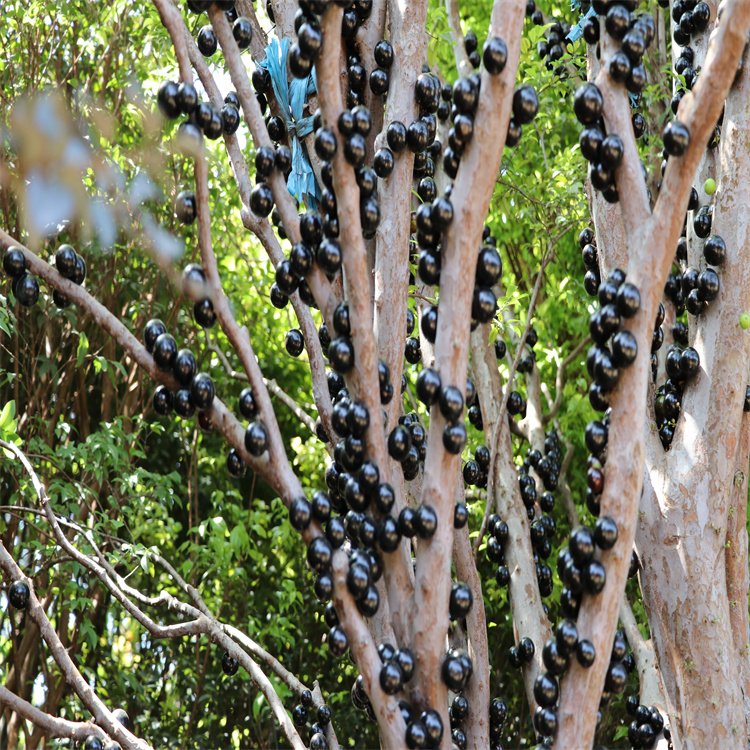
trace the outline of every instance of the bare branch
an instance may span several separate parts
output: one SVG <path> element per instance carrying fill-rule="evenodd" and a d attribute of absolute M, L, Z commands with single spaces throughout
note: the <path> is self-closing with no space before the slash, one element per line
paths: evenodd
<path fill-rule="evenodd" d="M 22 580 L 29 586 L 30 596 L 26 611 L 38 627 L 41 634 L 68 683 L 95 718 L 98 725 L 121 745 L 124 750 L 153 750 L 150 745 L 130 732 L 114 718 L 112 714 L 78 670 L 47 617 L 43 608 L 34 591 L 33 582 L 25 578 L 21 570 L 0 541 L 0 566 L 11 580 Z"/>
<path fill-rule="evenodd" d="M 24 253 L 28 269 L 42 279 L 51 287 L 60 291 L 70 300 L 91 315 L 93 321 L 121 345 L 134 361 L 149 374 L 154 381 L 164 384 L 172 390 L 176 390 L 179 386 L 172 376 L 158 369 L 150 354 L 121 321 L 97 300 L 90 295 L 86 289 L 60 276 L 57 271 L 31 251 L 0 228 L 0 245 L 6 248 L 12 245 L 21 248 Z M 217 396 L 210 410 L 212 423 L 238 452 L 248 466 L 281 493 L 282 487 L 278 477 L 274 476 L 267 457 L 258 459 L 250 455 L 246 450 L 244 444 L 244 429 L 234 415 Z"/>
<path fill-rule="evenodd" d="M 457 577 L 469 586 L 473 596 L 473 604 L 466 619 L 467 631 L 472 662 L 474 667 L 471 679 L 464 694 L 469 702 L 469 714 L 464 725 L 468 747 L 477 748 L 489 747 L 490 666 L 486 615 L 482 587 L 469 537 L 469 525 L 454 534 L 453 551 Z M 463 499 L 463 481 L 459 475 L 458 484 L 458 499 Z"/>
<path fill-rule="evenodd" d="M 635 659 L 639 678 L 639 687 L 640 703 L 647 705 L 657 705 L 661 711 L 665 710 L 665 704 L 659 671 L 652 641 L 643 637 L 641 633 L 627 597 L 624 597 L 620 609 L 619 617 L 625 634 Z"/>
<path fill-rule="evenodd" d="M 264 377 L 263 381 L 270 394 L 279 398 L 308 429 L 311 433 L 316 434 L 315 420 L 293 399 L 279 386 L 275 380 L 270 380 Z M 234 369 L 219 345 L 211 339 L 207 332 L 207 342 L 208 348 L 216 354 L 229 377 L 242 381 L 248 382 L 247 374 L 243 372 L 239 372 Z"/>
<path fill-rule="evenodd" d="M 461 24 L 458 0 L 445 0 L 446 9 L 449 27 L 451 33 L 455 59 L 458 72 L 462 76 L 470 75 L 473 71 L 473 67 L 470 62 L 465 47 L 465 40 Z"/>
<path fill-rule="evenodd" d="M 558 366 L 555 381 L 555 398 L 549 410 L 543 415 L 543 421 L 545 424 L 555 419 L 562 405 L 564 388 L 567 378 L 567 369 L 578 357 L 585 348 L 590 344 L 591 340 L 588 335 L 576 345 L 571 351 L 562 361 L 558 361 Z"/>
<path fill-rule="evenodd" d="M 103 739 L 108 736 L 99 727 L 90 722 L 74 722 L 58 717 L 51 716 L 15 694 L 4 686 L 0 686 L 0 706 L 12 711 L 41 729 L 48 738 L 67 738 L 82 742 L 92 736 L 97 736 Z"/>

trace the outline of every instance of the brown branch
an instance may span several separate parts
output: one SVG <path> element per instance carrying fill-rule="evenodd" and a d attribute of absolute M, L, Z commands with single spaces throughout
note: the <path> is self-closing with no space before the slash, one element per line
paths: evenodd
<path fill-rule="evenodd" d="M 378 355 L 373 329 L 372 310 L 369 297 L 364 291 L 369 289 L 367 254 L 360 227 L 359 191 L 353 170 L 344 158 L 343 147 L 339 147 L 333 161 L 333 176 L 339 215 L 346 218 L 341 222 L 341 243 L 346 249 L 344 256 L 344 285 L 351 321 L 351 335 L 357 361 L 349 379 L 354 381 L 352 390 L 368 409 L 371 422 L 366 434 L 367 454 L 379 467 L 382 481 L 390 481 L 392 464 L 386 450 L 378 374 Z M 343 107 L 340 79 L 341 23 L 343 9 L 339 6 L 330 4 L 322 20 L 324 43 L 317 66 L 319 97 L 323 119 L 326 124 L 336 123 Z M 401 644 L 409 631 L 412 602 L 413 578 L 404 543 L 392 557 L 385 573 L 388 601 L 392 616 L 394 630 Z M 400 379 L 394 387 L 398 390 Z"/>
<path fill-rule="evenodd" d="M 520 493 L 513 456 L 506 404 L 508 385 L 503 391 L 493 349 L 488 344 L 488 327 L 484 325 L 482 337 L 472 337 L 472 358 L 476 375 L 476 384 L 486 425 L 495 425 L 492 443 L 490 472 L 493 483 L 488 482 L 487 506 L 494 509 L 509 526 L 509 535 L 505 547 L 506 564 L 510 572 L 509 596 L 513 621 L 520 637 L 530 637 L 536 646 L 534 661 L 524 670 L 524 681 L 528 703 L 534 706 L 533 685 L 536 677 L 543 668 L 541 658 L 542 647 L 550 635 L 550 623 L 544 611 L 533 562 L 534 555 L 530 539 L 529 521 Z M 515 373 L 516 361 L 510 370 Z M 521 339 L 525 341 L 527 330 Z M 523 347 L 519 346 L 517 357 Z"/>
<path fill-rule="evenodd" d="M 505 70 L 498 76 L 483 75 L 473 140 L 463 157 L 453 189 L 454 219 L 445 236 L 441 277 L 441 306 L 435 350 L 437 367 L 444 385 L 454 385 L 465 392 L 467 369 L 470 311 L 475 276 L 465 270 L 475 268 L 486 213 L 490 201 L 510 119 L 513 88 L 520 54 L 520 38 L 526 4 L 518 0 L 496 0 L 493 7 L 489 35 L 502 37 L 508 46 L 508 58 Z M 446 635 L 453 525 L 454 487 L 460 461 L 459 457 L 446 454 L 442 444 L 442 433 L 446 424 L 437 407 L 432 409 L 422 499 L 425 504 L 434 507 L 439 519 L 435 535 L 421 546 L 417 560 L 416 613 L 413 630 L 417 669 L 423 703 L 441 711 L 446 726 L 446 689 L 440 678 L 440 667 Z"/>
<path fill-rule="evenodd" d="M 182 29 L 184 28 L 184 22 L 181 13 L 175 6 L 171 0 L 153 0 L 161 19 L 162 23 L 167 30 L 172 39 L 180 71 L 181 80 L 187 83 L 192 82 L 192 74 L 187 47 Z"/>
<path fill-rule="evenodd" d="M 54 659 L 60 668 L 66 680 L 95 718 L 98 725 L 121 745 L 124 750 L 153 750 L 150 745 L 130 732 L 114 718 L 112 714 L 78 670 L 48 619 L 34 591 L 33 582 L 26 578 L 4 545 L 0 541 L 0 566 L 11 580 L 23 580 L 29 587 L 30 594 L 26 612 L 39 628 L 40 632 Z"/>
<path fill-rule="evenodd" d="M 465 46 L 465 40 L 461 24 L 458 0 L 445 0 L 448 23 L 451 34 L 456 66 L 460 76 L 467 76 L 474 72 L 468 57 Z"/>
<path fill-rule="evenodd" d="M 628 94 L 624 87 L 615 83 L 609 73 L 608 57 L 619 49 L 619 43 L 608 34 L 603 34 L 601 43 L 603 62 L 596 79 L 596 84 L 601 91 L 604 102 L 604 118 L 608 133 L 619 134 L 624 146 L 624 152 L 622 162 L 615 172 L 615 179 L 618 190 L 620 211 L 627 234 L 632 237 L 642 226 L 651 214 L 646 187 L 631 120 L 632 116 Z"/>
<path fill-rule="evenodd" d="M 364 621 L 356 615 L 356 605 L 346 585 L 346 578 L 349 566 L 346 555 L 336 555 L 333 562 L 334 590 L 333 600 L 339 615 L 340 623 L 347 633 L 350 649 L 364 679 L 364 686 L 376 715 L 380 732 L 380 739 L 382 750 L 399 750 L 403 749 L 406 727 L 397 702 L 392 696 L 385 695 L 380 686 L 378 678 L 381 662 L 371 635 Z"/>
<path fill-rule="evenodd" d="M 97 726 L 90 722 L 75 722 L 51 715 L 39 709 L 9 690 L 5 686 L 0 686 L 0 706 L 17 714 L 41 729 L 45 737 L 53 738 L 67 738 L 82 742 L 89 737 L 96 736 L 104 739 L 108 736 Z"/>
<path fill-rule="evenodd" d="M 481 580 L 477 570 L 469 536 L 469 524 L 454 534 L 453 549 L 457 578 L 469 586 L 473 596 L 473 604 L 466 619 L 467 632 L 470 649 L 469 653 L 474 667 L 471 680 L 464 692 L 469 704 L 469 713 L 464 725 L 468 747 L 477 748 L 489 747 L 489 723 L 490 677 L 489 651 L 486 615 Z M 459 477 L 458 499 L 463 500 L 463 480 Z"/>
<path fill-rule="evenodd" d="M 259 239 L 273 264 L 277 266 L 284 258 L 283 251 L 269 221 L 253 214 L 249 207 L 251 188 L 247 165 L 242 154 L 237 137 L 225 135 L 224 140 L 243 206 L 241 212 L 243 225 Z M 314 399 L 327 433 L 331 435 L 330 418 L 332 407 L 325 374 L 325 365 L 316 327 L 309 309 L 295 292 L 290 299 L 303 335 L 311 369 Z M 189 31 L 184 26 L 190 59 L 213 105 L 220 108 L 223 101 L 212 74 Z M 313 292 L 317 302 L 328 319 L 337 301 L 334 290 L 322 275 L 313 284 Z"/>
<path fill-rule="evenodd" d="M 247 328 L 238 324 L 233 315 L 229 301 L 222 287 L 212 243 L 208 188 L 208 168 L 203 154 L 198 154 L 194 161 L 197 209 L 199 226 L 198 235 L 203 269 L 219 323 L 238 356 L 253 390 L 254 398 L 268 437 L 269 469 L 284 487 L 283 499 L 288 506 L 294 498 L 303 495 L 301 484 L 289 464 L 275 412 L 250 340 Z M 314 529 L 310 528 L 301 533 L 306 542 L 311 541 Z M 222 12 L 217 10 L 222 16 L 226 20 Z"/>
<path fill-rule="evenodd" d="M 410 149 L 405 149 L 396 159 L 392 175 L 378 184 L 378 200 L 382 214 L 376 233 L 376 244 L 374 274 L 374 323 L 379 355 L 387 364 L 394 387 L 398 388 L 403 370 L 403 335 L 406 325 L 406 303 L 409 279 L 408 260 L 409 256 L 414 156 Z M 393 0 L 389 5 L 390 40 L 394 50 L 394 61 L 388 98 L 388 124 L 397 121 L 409 125 L 418 115 L 414 93 L 415 81 L 427 56 L 426 16 L 427 1 Z M 393 426 L 399 414 L 402 399 L 395 397 L 386 408 L 389 425 Z M 380 145 L 387 145 L 382 134 L 378 139 Z"/>
<path fill-rule="evenodd" d="M 97 300 L 90 295 L 86 289 L 73 283 L 59 275 L 56 270 L 0 228 L 0 245 L 4 248 L 14 245 L 21 248 L 24 253 L 28 270 L 42 279 L 51 287 L 60 291 L 70 300 L 91 316 L 92 321 L 117 341 L 136 363 L 148 373 L 154 381 L 164 384 L 172 390 L 177 390 L 178 385 L 172 376 L 159 370 L 150 354 L 121 321 Z M 213 425 L 238 452 L 248 466 L 281 493 L 283 489 L 271 470 L 268 458 L 255 458 L 248 453 L 244 446 L 244 429 L 234 415 L 217 396 L 210 410 Z"/>
<path fill-rule="evenodd" d="M 630 368 L 623 373 L 613 396 L 608 448 L 607 481 L 601 501 L 602 514 L 615 518 L 619 526 L 619 541 L 612 550 L 601 554 L 607 573 L 607 586 L 596 598 L 584 597 L 578 619 L 579 633 L 593 642 L 599 657 L 588 670 L 574 663 L 563 682 L 559 708 L 556 747 L 589 746 L 593 743 L 596 721 L 596 706 L 603 687 L 607 663 L 625 584 L 638 517 L 638 502 L 642 487 L 644 459 L 643 416 L 646 412 L 646 396 L 650 367 L 648 355 L 656 309 L 672 259 L 688 200 L 692 178 L 736 71 L 736 66 L 745 44 L 750 18 L 750 4 L 729 0 L 724 7 L 723 18 L 715 32 L 701 77 L 694 90 L 683 98 L 679 114 L 691 133 L 690 145 L 683 157 L 670 159 L 653 216 L 634 235 L 632 245 L 640 250 L 630 257 L 629 276 L 641 291 L 641 311 L 632 321 L 631 331 L 636 337 L 641 354 Z M 620 195 L 639 191 L 639 184 L 624 184 L 619 174 L 621 184 Z M 582 706 L 592 707 L 587 711 L 580 710 Z"/>

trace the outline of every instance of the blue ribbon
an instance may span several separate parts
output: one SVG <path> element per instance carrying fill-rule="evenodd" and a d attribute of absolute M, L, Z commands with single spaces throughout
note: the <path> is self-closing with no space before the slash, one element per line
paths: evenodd
<path fill-rule="evenodd" d="M 566 40 L 572 43 L 578 41 L 583 35 L 583 27 L 586 20 L 597 15 L 593 9 L 594 8 L 589 8 L 589 10 L 579 21 L 576 25 L 572 27 L 566 37 Z M 573 3 L 571 3 L 572 7 Z"/>
<path fill-rule="evenodd" d="M 300 202 L 305 202 L 308 207 L 315 208 L 320 198 L 320 192 L 307 151 L 301 140 L 313 131 L 313 115 L 303 117 L 304 106 L 309 96 L 317 93 L 317 84 L 315 70 L 305 79 L 292 78 L 290 83 L 287 78 L 287 59 L 290 45 L 288 39 L 279 40 L 273 39 L 265 49 L 266 57 L 258 66 L 268 70 L 281 115 L 284 120 L 292 148 L 292 169 L 287 182 L 289 192 Z"/>

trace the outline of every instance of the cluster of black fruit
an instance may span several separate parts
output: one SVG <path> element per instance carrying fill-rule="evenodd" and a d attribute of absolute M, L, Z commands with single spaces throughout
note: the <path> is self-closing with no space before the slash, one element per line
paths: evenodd
<path fill-rule="evenodd" d="M 313 695 L 310 690 L 304 689 L 299 695 L 300 702 L 292 709 L 292 720 L 298 729 L 308 728 L 310 736 L 308 746 L 310 750 L 328 750 L 328 744 L 325 734 L 325 727 L 330 723 L 332 715 L 331 708 L 324 703 L 314 707 Z M 313 709 L 315 721 L 312 721 L 312 713 Z"/>
<path fill-rule="evenodd" d="M 483 445 L 479 445 L 475 450 L 473 459 L 470 459 L 465 462 L 462 470 L 464 482 L 468 486 L 472 486 L 483 489 L 487 487 L 490 462 L 490 452 L 487 446 Z"/>
<path fill-rule="evenodd" d="M 722 237 L 715 234 L 709 237 L 711 229 L 711 218 L 709 213 L 699 219 L 700 213 L 695 216 L 694 225 L 696 236 L 705 240 L 703 247 L 703 257 L 707 265 L 701 270 L 688 265 L 687 248 L 687 240 L 685 234 L 680 237 L 676 257 L 679 267 L 669 275 L 665 288 L 665 294 L 675 305 L 678 311 L 685 309 L 692 315 L 697 316 L 703 313 L 716 298 L 720 290 L 720 279 L 715 266 L 720 266 L 726 258 L 726 244 Z"/>
<path fill-rule="evenodd" d="M 467 440 L 467 430 L 462 418 L 464 409 L 464 397 L 460 388 L 454 385 L 443 385 L 439 374 L 434 368 L 424 368 L 417 377 L 416 390 L 418 399 L 429 408 L 437 404 L 442 415 L 446 421 L 442 437 L 443 445 L 447 452 L 453 455 L 458 455 L 462 452 Z M 474 384 L 467 379 L 466 390 L 466 401 L 470 403 L 474 401 L 476 394 Z M 391 441 L 391 436 L 389 436 L 389 450 Z"/>
<path fill-rule="evenodd" d="M 670 730 L 666 728 L 664 720 L 658 709 L 654 706 L 641 705 L 638 695 L 629 695 L 626 702 L 626 712 L 634 718 L 628 727 L 628 738 L 634 750 L 646 749 L 654 747 L 661 732 L 668 743 L 668 750 L 672 750 L 671 735 Z"/>
<path fill-rule="evenodd" d="M 586 639 L 579 639 L 576 625 L 572 619 L 564 619 L 558 623 L 555 629 L 555 635 L 544 644 L 542 658 L 546 671 L 538 674 L 533 687 L 534 696 L 537 703 L 533 719 L 534 728 L 543 737 L 553 737 L 557 729 L 557 719 L 556 706 L 559 695 L 559 678 L 568 668 L 573 654 L 585 668 L 592 664 L 595 656 L 593 644 Z"/>
<path fill-rule="evenodd" d="M 537 8 L 535 0 L 526 0 L 525 16 L 530 19 L 536 25 L 543 25 L 544 21 L 544 17 L 542 11 Z"/>
<path fill-rule="evenodd" d="M 409 748 L 433 748 L 438 747 L 443 738 L 444 730 L 442 720 L 438 712 L 432 709 L 427 709 L 417 714 L 406 700 L 399 700 L 399 706 L 402 717 L 406 725 L 406 743 Z M 415 658 L 409 649 L 396 649 L 388 643 L 378 645 L 378 651 L 382 665 L 379 677 L 380 686 L 386 694 L 394 695 L 402 690 L 404 684 L 411 680 L 415 666 Z M 362 679 L 360 675 L 352 692 L 352 699 L 355 704 L 371 713 L 371 706 L 362 688 L 359 700 L 364 696 L 363 705 L 358 705 L 358 701 L 355 697 L 355 690 L 362 687 Z"/>
<path fill-rule="evenodd" d="M 77 285 L 82 285 L 86 277 L 87 269 L 86 263 L 83 257 L 75 251 L 73 247 L 67 244 L 63 244 L 57 250 L 55 254 L 55 266 L 60 275 Z M 53 290 L 53 302 L 57 307 L 62 309 L 68 306 L 70 303 L 67 297 L 57 290 Z"/>
<path fill-rule="evenodd" d="M 608 516 L 598 517 L 594 530 L 584 526 L 576 529 L 570 535 L 567 549 L 562 548 L 558 554 L 557 569 L 564 586 L 563 593 L 571 606 L 567 607 L 566 615 L 571 616 L 577 611 L 580 602 L 580 598 L 583 593 L 594 595 L 601 593 L 606 583 L 606 571 L 600 560 L 595 557 L 596 549 L 609 550 L 614 546 L 618 535 L 617 523 Z"/>
<path fill-rule="evenodd" d="M 179 132 L 181 136 L 192 139 L 199 138 L 201 133 L 214 141 L 223 135 L 231 135 L 236 132 L 240 123 L 239 100 L 235 92 L 228 93 L 222 108 L 218 111 L 210 102 L 201 102 L 197 90 L 191 83 L 183 82 L 165 81 L 160 86 L 157 93 L 158 108 L 167 119 L 175 119 L 182 115 L 188 116 L 179 126 Z"/>
<path fill-rule="evenodd" d="M 601 277 L 595 236 L 593 230 L 589 227 L 585 227 L 579 235 L 579 240 L 585 272 L 584 279 L 584 287 L 587 293 L 592 296 L 596 296 L 601 282 Z"/>
<path fill-rule="evenodd" d="M 498 515 L 493 513 L 489 518 L 488 523 L 488 536 L 486 546 L 486 553 L 489 560 L 498 566 L 496 572 L 496 580 L 499 586 L 506 587 L 510 582 L 510 570 L 506 563 L 505 554 L 505 547 L 509 534 L 509 528 L 506 522 L 501 519 Z"/>
<path fill-rule="evenodd" d="M 167 415 L 173 410 L 180 417 L 189 418 L 199 409 L 199 423 L 203 429 L 211 430 L 210 410 L 215 396 L 215 389 L 212 379 L 208 374 L 197 372 L 197 363 L 194 355 L 188 348 L 179 349 L 173 336 L 169 334 L 163 322 L 158 319 L 151 319 L 145 326 L 143 336 L 146 349 L 151 353 L 155 363 L 162 372 L 169 373 L 177 382 L 179 387 L 173 392 L 165 385 L 158 386 L 155 391 L 152 402 L 156 414 Z"/>
<path fill-rule="evenodd" d="M 3 268 L 5 272 L 13 281 L 13 292 L 19 303 L 26 307 L 31 307 L 36 303 L 39 297 L 40 289 L 38 279 L 27 271 L 26 259 L 22 249 L 15 246 L 9 246 L 6 251 L 3 258 Z M 77 253 L 72 246 L 63 243 L 57 250 L 55 254 L 55 265 L 58 272 L 65 278 L 78 285 L 82 284 L 86 277 L 86 264 L 84 258 Z M 66 296 L 57 290 L 53 290 L 53 301 L 58 308 L 63 309 L 71 303 Z"/>
<path fill-rule="evenodd" d="M 705 32 L 709 25 L 711 14 L 711 9 L 708 3 L 703 0 L 676 0 L 672 5 L 672 19 L 675 24 L 672 29 L 672 36 L 675 43 L 681 47 L 687 46 L 690 42 L 693 35 Z M 669 8 L 668 0 L 658 0 L 660 7 Z"/>
<path fill-rule="evenodd" d="M 588 82 L 579 87 L 575 93 L 574 102 L 574 111 L 579 121 L 586 126 L 579 138 L 581 153 L 589 163 L 589 178 L 593 187 L 602 192 L 604 199 L 611 203 L 616 203 L 619 199 L 614 176 L 615 171 L 622 161 L 624 153 L 623 140 L 616 134 L 605 135 L 605 129 L 602 117 L 604 101 L 600 90 L 594 83 Z"/>
<path fill-rule="evenodd" d="M 635 285 L 626 281 L 626 274 L 620 269 L 614 269 L 604 283 L 600 284 L 597 293 L 601 305 L 600 309 L 593 313 L 589 322 L 589 330 L 594 343 L 588 352 L 586 362 L 588 373 L 593 380 L 589 390 L 589 400 L 594 409 L 603 412 L 609 408 L 609 395 L 618 382 L 621 369 L 629 366 L 634 362 L 637 355 L 637 343 L 633 334 L 626 329 L 620 330 L 621 323 L 637 314 L 640 308 L 640 293 Z"/>
<path fill-rule="evenodd" d="M 232 25 L 233 36 L 240 50 L 246 49 L 251 45 L 253 32 L 251 23 L 249 19 L 238 15 L 234 0 L 223 0 L 215 3 L 220 10 L 224 10 L 227 19 Z M 201 54 L 207 57 L 213 56 L 218 48 L 218 40 L 211 25 L 207 24 L 201 27 L 198 32 L 196 42 Z M 195 8 L 194 12 L 201 13 L 204 9 Z"/>
<path fill-rule="evenodd" d="M 629 92 L 639 95 L 647 83 L 646 69 L 642 62 L 643 56 L 655 37 L 656 27 L 653 17 L 648 14 L 633 15 L 638 3 L 634 0 L 622 1 L 607 3 L 605 19 L 605 29 L 610 36 L 621 43 L 621 48 L 610 57 L 608 70 L 612 79 L 619 83 L 625 83 Z M 599 30 L 594 28 L 599 19 L 590 18 L 586 30 L 589 35 L 599 35 Z"/>
<path fill-rule="evenodd" d="M 12 286 L 14 295 L 21 305 L 28 307 L 32 307 L 38 299 L 40 290 L 38 279 L 26 271 L 26 260 L 23 252 L 19 247 L 11 246 L 6 249 L 3 259 L 3 270 L 12 280 Z"/>
<path fill-rule="evenodd" d="M 596 548 L 609 549 L 615 544 L 617 537 L 617 526 L 611 519 L 599 519 L 593 532 L 585 527 L 577 528 L 572 534 L 567 549 L 562 549 L 558 557 L 558 572 L 565 585 L 561 597 L 561 609 L 565 618 L 557 623 L 554 636 L 545 643 L 542 652 L 542 660 L 546 671 L 539 674 L 534 683 L 534 695 L 538 705 L 534 715 L 534 725 L 539 734 L 545 737 L 553 737 L 557 728 L 556 706 L 559 695 L 559 679 L 567 670 L 574 655 L 581 666 L 589 669 L 596 657 L 595 648 L 591 641 L 579 638 L 575 622 L 580 604 L 580 596 L 584 593 L 597 593 L 604 584 L 604 568 L 594 557 Z M 615 634 L 602 700 L 606 702 L 611 694 L 618 694 L 624 691 L 629 674 L 634 668 L 633 656 L 627 653 L 627 643 L 623 633 L 618 630 Z"/>
<path fill-rule="evenodd" d="M 665 365 L 667 376 L 665 383 L 657 389 L 655 395 L 654 408 L 660 439 L 665 449 L 670 447 L 673 438 L 676 422 L 679 417 L 684 389 L 687 383 L 696 377 L 700 369 L 700 359 L 697 351 L 692 347 L 682 348 L 674 344 L 669 348 L 665 361 Z"/>
<path fill-rule="evenodd" d="M 556 62 L 562 59 L 565 52 L 565 39 L 570 31 L 570 25 L 563 21 L 555 21 L 548 25 L 544 39 L 537 43 L 537 51 L 539 56 L 542 60 L 546 60 L 546 67 L 551 70 Z"/>

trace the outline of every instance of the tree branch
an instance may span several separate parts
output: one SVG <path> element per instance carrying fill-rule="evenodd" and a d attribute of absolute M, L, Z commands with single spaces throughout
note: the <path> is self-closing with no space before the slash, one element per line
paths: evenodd
<path fill-rule="evenodd" d="M 121 745 L 124 750 L 153 750 L 150 745 L 130 732 L 114 718 L 112 714 L 83 677 L 73 662 L 47 617 L 34 591 L 33 582 L 26 578 L 1 541 L 0 544 L 0 566 L 11 580 L 23 580 L 29 587 L 30 595 L 26 611 L 37 626 L 55 661 L 60 668 L 66 680 L 95 718 L 98 725 Z"/>
<path fill-rule="evenodd" d="M 604 682 L 607 663 L 628 570 L 638 516 L 638 502 L 642 486 L 644 458 L 643 420 L 650 367 L 648 357 L 656 309 L 672 259 L 688 200 L 692 177 L 732 81 L 750 23 L 750 4 L 730 0 L 724 7 L 724 16 L 715 33 L 701 77 L 693 93 L 685 96 L 680 109 L 681 118 L 691 132 L 690 145 L 683 157 L 671 159 L 666 171 L 662 190 L 653 215 L 643 227 L 638 228 L 632 244 L 640 250 L 630 257 L 629 276 L 641 291 L 641 311 L 632 321 L 631 331 L 636 337 L 640 354 L 633 365 L 623 373 L 611 401 L 612 408 L 608 447 L 607 481 L 601 501 L 602 514 L 616 518 L 619 528 L 619 541 L 612 550 L 600 554 L 607 571 L 607 585 L 598 597 L 584 597 L 578 619 L 579 633 L 593 642 L 599 657 L 588 670 L 574 662 L 563 682 L 559 707 L 556 747 L 589 746 L 593 743 L 596 720 L 595 710 Z M 638 189 L 638 185 L 626 185 L 620 193 Z M 587 711 L 581 711 L 582 706 L 592 707 Z"/>
<path fill-rule="evenodd" d="M 475 268 L 486 213 L 490 201 L 510 119 L 513 86 L 520 54 L 520 39 L 526 4 L 518 0 L 496 0 L 493 7 L 489 35 L 502 37 L 507 43 L 508 57 L 505 70 L 498 76 L 483 75 L 475 126 L 475 135 L 462 160 L 453 191 L 454 219 L 444 238 L 440 294 L 443 313 L 439 318 L 435 352 L 437 367 L 444 385 L 455 385 L 464 393 L 466 384 L 470 312 L 474 275 L 465 271 Z M 440 664 L 446 636 L 453 526 L 454 478 L 458 474 L 459 458 L 446 453 L 442 444 L 442 435 L 446 422 L 436 406 L 431 415 L 422 499 L 425 504 L 434 507 L 439 520 L 435 535 L 421 546 L 417 561 L 416 612 L 413 628 L 418 677 L 425 704 L 440 710 L 446 726 L 446 689 L 440 678 Z"/>
<path fill-rule="evenodd" d="M 405 149 L 396 159 L 392 175 L 378 184 L 378 201 L 381 208 L 381 220 L 376 232 L 376 244 L 374 274 L 374 322 L 379 356 L 387 363 L 393 384 L 400 384 L 404 359 L 404 333 L 406 329 L 406 303 L 409 279 L 408 260 L 409 256 L 414 156 L 410 149 Z M 395 52 L 387 103 L 388 124 L 398 121 L 408 125 L 418 117 L 414 93 L 415 81 L 427 56 L 426 20 L 428 3 L 424 0 L 390 0 L 389 7 L 390 40 Z M 389 425 L 393 427 L 399 414 L 402 399 L 394 398 L 386 407 Z M 378 137 L 379 145 L 386 146 L 384 135 Z"/>
<path fill-rule="evenodd" d="M 4 686 L 0 686 L 0 706 L 17 714 L 41 729 L 46 737 L 53 738 L 67 738 L 82 742 L 93 735 L 103 739 L 108 736 L 97 726 L 90 722 L 74 722 L 58 717 L 51 716 L 15 694 Z"/>

